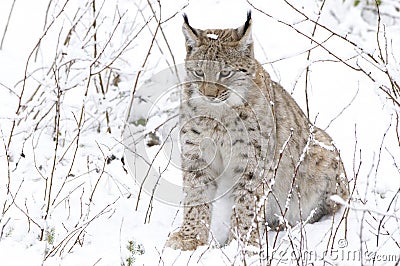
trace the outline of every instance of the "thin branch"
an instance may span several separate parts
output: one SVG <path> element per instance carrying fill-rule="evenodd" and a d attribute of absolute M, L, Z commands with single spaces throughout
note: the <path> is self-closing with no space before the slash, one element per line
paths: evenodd
<path fill-rule="evenodd" d="M 8 16 L 4 31 L 3 30 L 3 34 L 0 44 L 0 50 L 2 50 L 4 41 L 6 36 L 6 34 L 8 29 L 11 18 L 14 8 L 16 1 L 17 0 L 13 0 L 13 2 Z"/>

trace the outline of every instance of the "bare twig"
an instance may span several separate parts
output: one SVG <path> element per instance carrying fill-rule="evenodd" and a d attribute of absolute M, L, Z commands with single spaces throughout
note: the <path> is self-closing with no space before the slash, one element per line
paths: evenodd
<path fill-rule="evenodd" d="M 309 100 L 308 95 L 309 79 L 310 69 L 310 65 L 307 65 L 305 76 L 305 89 L 306 107 L 306 114 L 309 119 L 310 117 Z M 316 22 L 318 22 L 320 18 L 322 10 L 324 6 L 326 1 L 324 0 L 322 3 L 318 12 L 318 16 Z M 317 23 L 315 23 L 313 29 L 311 36 L 313 38 L 314 38 L 317 28 Z M 307 54 L 307 61 L 309 61 L 311 56 L 311 49 L 310 49 Z"/>
<path fill-rule="evenodd" d="M 4 41 L 6 36 L 6 35 L 9 25 L 11 18 L 14 8 L 16 0 L 13 0 L 10 11 L 9 12 L 9 13 L 3 34 L 0 44 L 0 50 L 2 50 Z"/>
<path fill-rule="evenodd" d="M 343 114 L 352 104 L 356 98 L 359 92 L 359 88 L 358 88 L 355 94 L 347 105 L 341 109 L 341 111 L 334 117 L 330 120 L 328 124 L 324 129 L 325 130 L 327 130 L 333 122 Z"/>
<path fill-rule="evenodd" d="M 24 76 L 23 82 L 22 89 L 19 96 L 18 102 L 18 106 L 16 112 L 17 115 L 19 115 L 21 110 L 23 106 L 22 102 L 25 91 L 27 85 L 28 71 L 28 67 L 31 59 L 36 50 L 39 46 L 41 42 L 45 37 L 57 20 L 61 15 L 64 11 L 65 8 L 69 2 L 69 0 L 66 0 L 60 11 L 54 18 L 41 36 L 32 50 L 29 55 L 25 65 Z M 16 124 L 16 120 L 13 120 L 11 128 L 7 145 L 9 148 L 11 143 Z"/>

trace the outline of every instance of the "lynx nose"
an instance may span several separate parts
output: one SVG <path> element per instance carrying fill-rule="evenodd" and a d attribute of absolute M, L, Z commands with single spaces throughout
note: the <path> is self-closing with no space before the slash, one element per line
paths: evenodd
<path fill-rule="evenodd" d="M 217 98 L 219 95 L 222 90 L 223 92 L 223 87 L 217 84 L 211 83 L 204 83 L 200 88 L 200 92 L 205 96 L 211 98 Z"/>
<path fill-rule="evenodd" d="M 205 83 L 207 84 L 203 84 L 200 89 L 202 94 L 205 96 L 210 97 L 216 97 L 217 95 L 217 88 L 211 83 Z"/>

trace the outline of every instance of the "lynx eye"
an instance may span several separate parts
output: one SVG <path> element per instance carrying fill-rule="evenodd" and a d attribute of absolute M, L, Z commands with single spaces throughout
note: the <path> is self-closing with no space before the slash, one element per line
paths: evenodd
<path fill-rule="evenodd" d="M 230 76 L 232 73 L 232 71 L 227 70 L 223 70 L 219 72 L 219 76 L 220 78 L 224 78 Z"/>
<path fill-rule="evenodd" d="M 197 70 L 193 71 L 193 74 L 197 77 L 201 78 L 204 77 L 204 72 L 201 70 Z"/>

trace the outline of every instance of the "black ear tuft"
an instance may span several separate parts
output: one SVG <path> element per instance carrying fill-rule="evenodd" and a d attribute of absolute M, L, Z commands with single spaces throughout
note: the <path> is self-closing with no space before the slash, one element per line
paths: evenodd
<path fill-rule="evenodd" d="M 251 17 L 251 10 L 248 10 L 247 15 L 247 19 L 243 27 L 243 33 L 246 32 L 250 25 Z"/>
<path fill-rule="evenodd" d="M 184 14 L 182 15 L 185 23 L 189 25 L 188 17 L 187 17 L 186 13 L 182 13 Z"/>
<path fill-rule="evenodd" d="M 188 20 L 188 15 L 187 17 L 186 13 L 182 13 L 184 14 L 182 15 L 184 20 L 184 22 L 189 28 L 193 33 L 195 36 L 198 36 L 197 31 L 193 28 L 191 27 Z"/>

